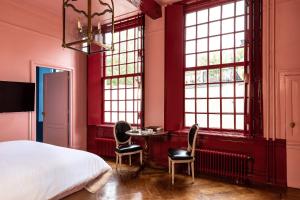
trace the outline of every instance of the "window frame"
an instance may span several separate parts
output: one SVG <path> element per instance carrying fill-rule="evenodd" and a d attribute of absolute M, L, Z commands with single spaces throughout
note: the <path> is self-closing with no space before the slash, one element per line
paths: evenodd
<path fill-rule="evenodd" d="M 119 114 L 120 112 L 124 113 L 126 120 L 127 116 L 126 115 L 128 112 L 132 114 L 133 123 L 130 123 L 134 126 L 144 126 L 144 28 L 145 20 L 144 15 L 140 14 L 135 16 L 134 16 L 115 21 L 115 33 L 119 31 L 119 39 L 115 44 L 119 45 L 118 52 L 116 53 L 111 53 L 108 55 L 105 51 L 103 54 L 101 73 L 101 91 L 102 95 L 101 100 L 101 110 L 102 119 L 101 123 L 107 125 L 112 125 L 116 123 L 112 121 L 112 114 L 113 112 L 117 113 L 117 117 L 119 122 Z M 116 78 L 118 86 L 116 88 L 112 88 L 110 83 L 110 89 L 105 88 L 105 80 L 111 80 Z M 117 92 L 117 99 L 115 100 L 112 99 L 112 90 L 120 91 L 120 89 L 123 90 L 125 95 L 124 100 L 120 100 L 119 97 L 119 92 Z M 106 76 L 106 57 L 111 56 L 111 65 L 107 66 L 111 68 L 111 76 Z M 135 91 L 138 87 L 135 82 L 135 77 L 139 77 L 140 83 L 140 99 L 135 97 Z M 132 101 L 133 107 L 132 111 L 126 111 L 127 101 Z M 127 87 L 126 80 L 131 77 L 133 78 L 133 87 Z M 128 39 L 128 30 L 134 28 L 134 35 L 132 39 Z M 133 99 L 128 99 L 126 98 L 128 89 L 132 89 Z M 124 88 L 119 88 L 119 79 L 123 77 L 125 81 Z M 124 101 L 125 107 L 124 111 L 119 111 L 119 102 Z M 124 63 L 120 63 L 120 54 L 126 54 L 126 60 Z M 126 42 L 126 50 L 121 53 L 120 48 L 122 42 Z M 105 100 L 105 90 L 110 90 L 110 100 Z M 117 55 L 119 60 L 118 64 L 113 65 L 113 55 Z M 116 111 L 112 110 L 112 101 L 117 101 L 118 103 Z M 121 41 L 121 35 L 120 33 L 126 29 L 126 39 Z M 133 50 L 128 51 L 128 41 L 133 41 Z M 105 113 L 110 112 L 110 122 L 105 122 Z M 126 70 L 126 74 L 121 74 L 120 65 L 125 65 Z M 128 53 L 133 53 L 133 62 L 128 62 Z M 110 110 L 106 111 L 105 106 L 105 101 L 108 101 L 110 102 Z M 128 73 L 128 67 L 129 63 L 133 65 L 133 73 Z M 113 74 L 113 66 L 118 66 L 118 74 L 116 75 Z M 140 27 L 140 35 L 136 38 L 136 28 Z M 135 108 L 135 100 L 140 107 L 138 112 Z M 137 113 L 139 122 L 138 124 L 135 118 L 135 112 Z M 136 72 L 138 65 L 141 71 Z M 137 46 L 136 42 L 139 40 L 141 43 Z M 140 57 L 139 61 L 136 57 Z"/>
<path fill-rule="evenodd" d="M 183 42 L 184 50 L 183 56 L 184 56 L 183 90 L 185 91 L 186 84 L 185 75 L 186 71 L 194 71 L 195 75 L 194 84 L 187 84 L 194 86 L 194 97 L 189 99 L 193 99 L 195 104 L 194 112 L 186 112 L 185 100 L 188 99 L 184 91 L 183 100 L 184 98 L 183 105 L 184 110 L 183 123 L 185 128 L 190 127 L 186 125 L 186 113 L 190 113 L 194 114 L 195 122 L 197 122 L 197 114 L 199 114 L 196 109 L 197 100 L 202 99 L 206 99 L 207 103 L 206 108 L 207 124 L 207 128 L 201 128 L 202 130 L 228 132 L 233 132 L 249 134 L 250 129 L 249 125 L 250 117 L 250 97 L 249 80 L 251 77 L 250 71 L 252 67 L 252 40 L 249 38 L 252 38 L 252 16 L 253 14 L 252 5 L 245 0 L 245 10 L 243 15 L 236 15 L 236 11 L 232 17 L 222 18 L 222 5 L 224 5 L 239 1 L 240 0 L 218 0 L 220 1 L 198 3 L 198 2 L 185 5 L 184 8 L 184 24 L 183 28 L 184 36 Z M 186 40 L 186 28 L 201 25 L 198 21 L 196 14 L 196 24 L 188 26 L 186 26 L 186 15 L 193 12 L 197 12 L 204 9 L 208 9 L 208 17 L 209 15 L 209 8 L 220 6 L 221 8 L 219 19 L 212 21 L 208 20 L 201 24 L 207 24 L 207 35 L 203 37 L 207 39 L 207 50 L 201 53 L 209 54 L 209 38 L 211 37 L 209 30 L 209 23 L 217 21 L 220 23 L 220 33 L 211 36 L 219 36 L 220 38 L 220 48 L 218 49 L 220 57 L 220 64 L 214 65 L 209 65 L 209 55 L 207 55 L 207 65 L 199 67 L 197 64 L 197 56 L 200 52 L 197 51 L 197 40 L 202 39 L 198 35 L 198 28 L 196 28 L 195 39 Z M 234 40 L 233 38 L 234 43 L 233 47 L 228 49 L 233 49 L 234 53 L 233 59 L 235 59 L 236 49 L 235 45 L 236 41 L 235 37 L 238 32 L 244 32 L 244 40 L 245 42 L 243 47 L 244 51 L 244 62 L 235 62 L 227 64 L 222 64 L 222 51 L 227 49 L 222 49 L 222 36 L 225 35 L 233 34 Z M 220 120 L 220 128 L 209 128 L 209 110 L 208 99 L 215 99 L 209 97 L 209 84 L 219 84 L 219 97 L 214 98 L 220 100 L 220 108 L 219 112 Z M 234 116 L 234 129 L 226 129 L 222 128 L 222 116 L 223 118 L 222 103 L 223 99 L 234 99 L 233 113 L 229 113 Z M 197 79 L 197 71 L 201 70 L 206 70 L 206 83 L 204 83 L 207 87 L 207 98 L 201 98 L 197 97 Z M 244 82 L 244 97 L 236 97 L 236 68 L 239 66 L 244 66 L 244 80 L 239 82 Z M 195 52 L 191 53 L 195 55 L 195 67 L 186 68 L 186 55 L 190 55 L 186 51 L 186 41 L 191 41 L 195 40 Z M 222 69 L 227 66 L 233 67 L 233 82 L 222 82 Z M 233 83 L 234 91 L 233 97 L 222 97 L 222 83 Z M 227 33 L 222 33 L 222 21 L 228 19 L 234 19 L 234 31 Z M 220 73 L 219 82 L 209 83 L 209 69 L 219 69 Z M 235 17 L 244 16 L 244 29 L 240 31 L 236 31 Z M 240 114 L 244 115 L 244 129 L 236 129 L 236 116 Z M 236 99 L 244 99 L 244 113 L 236 113 Z M 236 3 L 234 5 L 234 11 L 236 7 Z"/>

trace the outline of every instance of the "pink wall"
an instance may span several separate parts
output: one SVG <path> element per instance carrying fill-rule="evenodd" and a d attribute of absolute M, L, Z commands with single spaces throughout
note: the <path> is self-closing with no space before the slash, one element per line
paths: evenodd
<path fill-rule="evenodd" d="M 72 92 L 73 99 L 72 106 L 72 136 L 73 140 L 72 147 L 86 149 L 86 57 L 76 52 L 61 47 L 61 22 L 58 17 L 46 12 L 41 11 L 33 7 L 29 7 L 24 4 L 15 4 L 9 1 L 1 0 L 0 13 L 0 30 L 1 34 L 0 41 L 1 46 L 0 57 L 0 80 L 29 82 L 36 75 L 32 73 L 32 65 L 36 64 L 46 66 L 62 67 L 71 70 L 73 76 L 72 81 L 73 85 Z M 18 139 L 30 139 L 31 133 L 35 139 L 35 126 L 32 126 L 32 132 L 30 132 L 31 128 L 30 119 L 35 119 L 35 111 L 31 115 L 28 113 L 10 113 L 0 114 L 0 141 Z"/>
<path fill-rule="evenodd" d="M 145 32 L 145 126 L 155 125 L 164 126 L 164 32 L 164 11 L 163 13 L 163 17 L 156 20 L 146 17 Z"/>

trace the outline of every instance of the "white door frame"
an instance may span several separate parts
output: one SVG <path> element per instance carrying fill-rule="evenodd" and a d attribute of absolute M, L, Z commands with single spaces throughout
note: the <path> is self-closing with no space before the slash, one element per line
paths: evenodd
<path fill-rule="evenodd" d="M 69 147 L 74 147 L 73 138 L 73 124 L 74 126 L 73 119 L 73 111 L 74 107 L 73 102 L 73 69 L 71 69 L 67 67 L 60 66 L 53 64 L 49 64 L 40 62 L 36 62 L 32 61 L 31 64 L 31 82 L 35 84 L 35 108 L 36 108 L 36 92 L 37 94 L 36 88 L 36 71 L 37 67 L 41 67 L 54 69 L 68 71 L 69 73 L 69 139 L 68 144 L 69 142 Z M 28 139 L 31 140 L 36 141 L 36 109 L 33 111 L 35 112 L 30 112 L 29 115 L 29 130 Z"/>

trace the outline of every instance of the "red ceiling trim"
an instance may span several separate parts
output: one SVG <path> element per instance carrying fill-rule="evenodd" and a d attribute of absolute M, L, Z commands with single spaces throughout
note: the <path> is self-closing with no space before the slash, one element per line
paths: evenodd
<path fill-rule="evenodd" d="M 161 17 L 162 17 L 162 11 L 161 7 L 158 3 L 153 0 L 126 0 L 128 1 L 134 5 L 134 6 L 138 8 L 147 15 L 151 18 L 153 19 L 157 19 Z"/>

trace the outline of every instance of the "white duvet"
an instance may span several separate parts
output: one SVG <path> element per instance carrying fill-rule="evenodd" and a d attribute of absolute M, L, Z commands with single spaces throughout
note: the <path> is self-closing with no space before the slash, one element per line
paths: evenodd
<path fill-rule="evenodd" d="M 66 191 L 88 182 L 111 169 L 109 165 L 101 158 L 94 154 L 83 151 L 60 147 L 47 144 L 30 141 L 11 141 L 9 142 L 0 142 L 0 200 L 43 200 L 50 199 Z"/>

